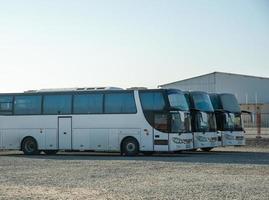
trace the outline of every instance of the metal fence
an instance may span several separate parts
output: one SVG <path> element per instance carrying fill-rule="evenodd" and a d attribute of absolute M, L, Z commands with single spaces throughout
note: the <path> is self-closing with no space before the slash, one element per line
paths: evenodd
<path fill-rule="evenodd" d="M 253 116 L 253 120 L 251 120 L 251 116 L 243 113 L 242 118 L 244 125 L 244 127 L 246 131 L 246 137 L 249 138 L 269 138 L 269 113 L 254 113 Z"/>

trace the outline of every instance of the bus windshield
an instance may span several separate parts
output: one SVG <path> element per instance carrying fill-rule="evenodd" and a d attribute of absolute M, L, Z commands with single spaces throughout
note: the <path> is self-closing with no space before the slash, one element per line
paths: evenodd
<path fill-rule="evenodd" d="M 233 94 L 221 94 L 220 97 L 222 104 L 223 109 L 230 112 L 235 113 L 241 113 L 241 111 L 240 107 L 236 98 Z"/>
<path fill-rule="evenodd" d="M 214 112 L 214 110 L 210 100 L 209 95 L 208 95 L 205 93 L 198 93 L 194 92 L 196 93 L 192 93 L 192 97 L 194 105 L 194 108 L 201 111 L 208 112 Z"/>
<path fill-rule="evenodd" d="M 237 131 L 242 131 L 243 127 L 242 128 L 241 114 L 239 113 L 225 113 L 224 116 L 225 114 L 224 123 L 224 130 Z"/>
<path fill-rule="evenodd" d="M 175 109 L 184 111 L 188 111 L 189 109 L 189 107 L 186 99 L 183 93 L 171 92 L 172 93 L 168 93 L 168 97 L 170 106 L 171 109 Z"/>
<path fill-rule="evenodd" d="M 222 106 L 220 99 L 218 94 L 210 94 L 210 98 L 212 105 L 214 109 L 215 110 L 219 110 L 223 109 Z"/>
<path fill-rule="evenodd" d="M 171 113 L 171 132 L 176 133 L 186 132 L 190 132 L 191 130 L 190 113 L 182 111 L 174 112 L 176 111 L 172 112 Z"/>
<path fill-rule="evenodd" d="M 196 112 L 196 130 L 197 132 L 201 132 L 216 131 L 216 122 L 215 118 L 214 113 L 201 112 Z"/>

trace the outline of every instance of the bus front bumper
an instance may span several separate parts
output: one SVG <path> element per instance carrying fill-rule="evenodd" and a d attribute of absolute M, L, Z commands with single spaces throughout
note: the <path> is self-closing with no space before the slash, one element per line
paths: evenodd
<path fill-rule="evenodd" d="M 175 151 L 188 150 L 193 149 L 193 137 L 192 133 L 183 133 L 181 134 L 169 134 L 169 150 L 171 151 Z"/>

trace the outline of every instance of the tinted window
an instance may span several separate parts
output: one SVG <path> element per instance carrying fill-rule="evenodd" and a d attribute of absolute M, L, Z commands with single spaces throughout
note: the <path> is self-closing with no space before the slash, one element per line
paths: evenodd
<path fill-rule="evenodd" d="M 186 99 L 187 103 L 190 109 L 192 107 L 191 104 L 190 99 L 190 95 L 187 93 L 184 94 L 184 95 Z"/>
<path fill-rule="evenodd" d="M 193 99 L 194 104 L 194 108 L 199 110 L 209 112 L 213 112 L 214 110 L 210 100 L 209 95 L 208 95 L 204 93 L 193 93 L 191 94 Z"/>
<path fill-rule="evenodd" d="M 219 110 L 222 109 L 222 108 L 219 96 L 216 94 L 211 94 L 210 97 L 211 102 L 213 107 L 215 110 Z"/>
<path fill-rule="evenodd" d="M 70 114 L 71 112 L 71 106 L 72 96 L 70 95 L 48 95 L 44 96 L 44 102 L 43 109 L 44 114 Z"/>
<path fill-rule="evenodd" d="M 179 109 L 185 111 L 189 110 L 189 108 L 188 104 L 184 95 L 180 93 L 169 93 L 168 96 L 169 101 L 171 109 L 172 108 Z"/>
<path fill-rule="evenodd" d="M 12 114 L 13 104 L 13 97 L 11 96 L 1 96 L 0 99 L 0 114 Z"/>
<path fill-rule="evenodd" d="M 136 107 L 134 97 L 132 93 L 112 93 L 110 94 L 105 94 L 105 113 L 136 113 Z"/>
<path fill-rule="evenodd" d="M 233 94 L 221 94 L 220 97 L 222 103 L 223 109 L 228 111 L 237 113 L 241 112 L 241 111 L 240 107 L 236 98 Z"/>
<path fill-rule="evenodd" d="M 75 95 L 74 98 L 74 103 L 73 107 L 74 111 L 75 114 L 84 113 L 102 113 L 103 111 L 103 94 L 84 94 L 82 95 Z"/>
<path fill-rule="evenodd" d="M 15 97 L 14 106 L 14 114 L 41 114 L 41 101 L 42 97 L 40 96 L 17 96 Z"/>
<path fill-rule="evenodd" d="M 141 105 L 142 103 L 143 110 L 150 110 L 155 111 L 159 110 L 159 111 L 164 109 L 165 107 L 165 101 L 162 93 L 160 92 L 142 92 L 141 94 L 140 92 Z"/>

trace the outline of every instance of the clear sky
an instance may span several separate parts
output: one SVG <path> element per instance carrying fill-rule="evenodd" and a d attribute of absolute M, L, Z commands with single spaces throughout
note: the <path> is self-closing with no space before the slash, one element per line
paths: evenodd
<path fill-rule="evenodd" d="M 269 0 L 263 0 L 106 0 L 0 0 L 0 68 L 1 72 L 0 85 L 0 92 L 11 92 L 32 89 L 62 87 L 102 86 L 117 86 L 122 87 L 139 86 L 154 87 L 158 85 L 214 71 L 220 71 L 262 76 L 269 76 Z"/>

